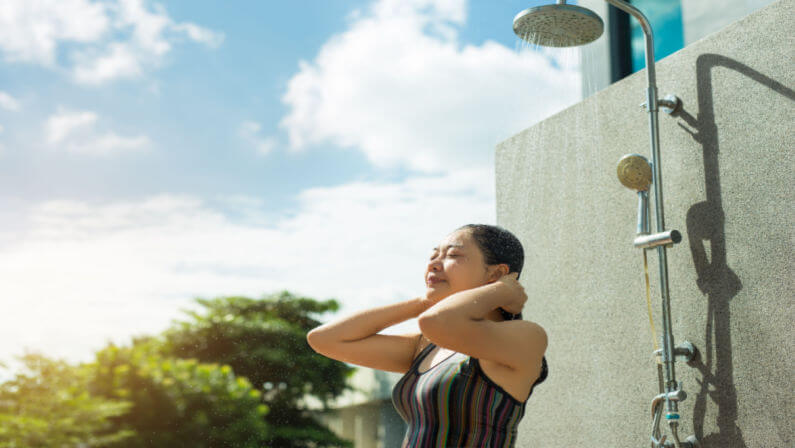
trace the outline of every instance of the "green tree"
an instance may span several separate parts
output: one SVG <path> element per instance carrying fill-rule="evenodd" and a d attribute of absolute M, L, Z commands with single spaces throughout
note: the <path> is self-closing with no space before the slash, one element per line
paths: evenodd
<path fill-rule="evenodd" d="M 348 388 L 346 380 L 354 370 L 345 364 L 316 354 L 306 343 L 306 332 L 320 324 L 313 316 L 339 309 L 339 304 L 333 300 L 321 301 L 295 296 L 285 291 L 258 300 L 244 297 L 225 297 L 208 300 L 196 299 L 203 309 L 189 312 L 190 320 L 175 323 L 164 334 L 165 339 L 164 352 L 169 355 L 184 358 L 194 358 L 207 362 L 216 362 L 231 366 L 235 373 L 246 377 L 263 391 L 263 400 L 271 410 L 266 419 L 273 431 L 267 446 L 290 448 L 344 446 L 351 446 L 349 442 L 340 439 L 310 416 L 303 402 L 306 396 L 315 397 L 326 407 L 330 400 Z"/>
<path fill-rule="evenodd" d="M 12 379 L 0 385 L 0 448 L 25 447 L 102 447 L 125 440 L 133 435 L 131 431 L 115 428 L 110 419 L 123 415 L 132 405 L 124 400 L 114 400 L 90 395 L 87 390 L 90 374 L 85 367 L 74 367 L 62 361 L 49 359 L 39 354 L 29 353 L 20 357 L 24 368 Z"/>
<path fill-rule="evenodd" d="M 246 378 L 235 375 L 230 366 L 201 363 L 194 359 L 165 359 L 160 353 L 158 340 L 151 338 L 142 338 L 135 341 L 132 347 L 108 346 L 96 354 L 91 385 L 92 393 L 104 397 L 127 400 L 133 404 L 130 412 L 114 418 L 114 424 L 118 429 L 134 434 L 112 446 L 122 448 L 155 447 L 188 447 L 192 448 L 215 447 L 258 448 L 264 446 L 271 437 L 269 428 L 263 418 L 269 409 L 262 403 L 259 391 L 252 387 Z"/>

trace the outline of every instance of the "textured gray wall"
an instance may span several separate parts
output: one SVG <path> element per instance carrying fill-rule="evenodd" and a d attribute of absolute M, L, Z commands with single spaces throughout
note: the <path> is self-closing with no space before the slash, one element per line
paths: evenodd
<path fill-rule="evenodd" d="M 791 447 L 795 442 L 794 382 L 793 279 L 795 228 L 792 126 L 795 122 L 793 0 L 776 2 L 657 63 L 659 96 L 675 92 L 683 101 L 684 111 L 676 116 L 660 115 L 661 159 L 667 229 L 680 229 L 684 241 L 668 251 L 673 331 L 676 345 L 689 339 L 701 352 L 694 364 L 676 363 L 677 376 L 689 396 L 681 405 L 681 437 L 696 433 L 705 448 L 748 447 Z M 515 232 L 526 246 L 527 256 L 522 281 L 530 296 L 524 315 L 544 326 L 549 334 L 550 379 L 535 390 L 520 428 L 519 447 L 647 447 L 650 434 L 650 399 L 659 392 L 646 304 L 641 251 L 632 247 L 636 216 L 636 194 L 620 185 L 616 177 L 616 163 L 624 153 L 641 153 L 650 158 L 647 114 L 639 109 L 646 85 L 644 70 L 497 145 L 497 223 Z M 656 250 L 649 253 L 653 310 L 658 336 L 662 325 Z"/>

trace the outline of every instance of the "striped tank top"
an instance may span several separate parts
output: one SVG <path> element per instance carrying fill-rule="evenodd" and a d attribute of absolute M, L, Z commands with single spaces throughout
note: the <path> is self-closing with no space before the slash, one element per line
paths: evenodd
<path fill-rule="evenodd" d="M 396 384 L 392 393 L 392 401 L 399 414 L 408 425 L 402 448 L 460 447 L 513 447 L 517 437 L 517 427 L 524 414 L 526 402 L 519 402 L 485 375 L 478 360 L 457 352 L 423 373 L 418 371 L 420 363 L 436 346 L 431 342 L 416 358 L 409 370 Z M 547 367 L 545 357 L 542 362 L 542 373 L 533 387 L 545 379 L 547 374 Z"/>

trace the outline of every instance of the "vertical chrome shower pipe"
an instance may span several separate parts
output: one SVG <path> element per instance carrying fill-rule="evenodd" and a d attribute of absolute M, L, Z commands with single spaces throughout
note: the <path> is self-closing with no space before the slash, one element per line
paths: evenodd
<path fill-rule="evenodd" d="M 648 85 L 647 92 L 647 105 L 649 117 L 652 158 L 653 180 L 655 211 L 657 232 L 665 231 L 660 157 L 659 152 L 658 103 L 652 30 L 649 21 L 641 11 L 631 5 L 619 0 L 604 0 L 616 7 L 630 14 L 638 20 L 644 32 L 646 65 Z M 665 392 L 669 393 L 677 391 L 675 371 L 674 344 L 670 314 L 670 300 L 669 293 L 666 245 L 657 246 L 659 263 L 660 283 L 662 302 L 662 314 L 663 338 L 662 359 L 665 375 Z M 666 406 L 669 413 L 678 414 L 678 406 L 676 401 L 666 399 Z"/>

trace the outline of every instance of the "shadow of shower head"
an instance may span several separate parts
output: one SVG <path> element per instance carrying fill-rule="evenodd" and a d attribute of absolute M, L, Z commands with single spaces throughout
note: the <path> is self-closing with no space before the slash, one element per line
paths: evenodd
<path fill-rule="evenodd" d="M 652 168 L 648 161 L 644 156 L 637 154 L 627 154 L 620 159 L 618 163 L 617 170 L 618 179 L 625 187 L 639 191 L 647 191 L 652 182 Z"/>
<path fill-rule="evenodd" d="M 565 4 L 565 0 L 559 0 L 558 4 L 540 6 L 529 8 L 521 12 L 514 18 L 513 29 L 516 35 L 522 39 L 532 44 L 553 47 L 567 47 L 583 45 L 594 41 L 603 33 L 604 23 L 598 15 L 589 9 L 577 6 Z"/>

